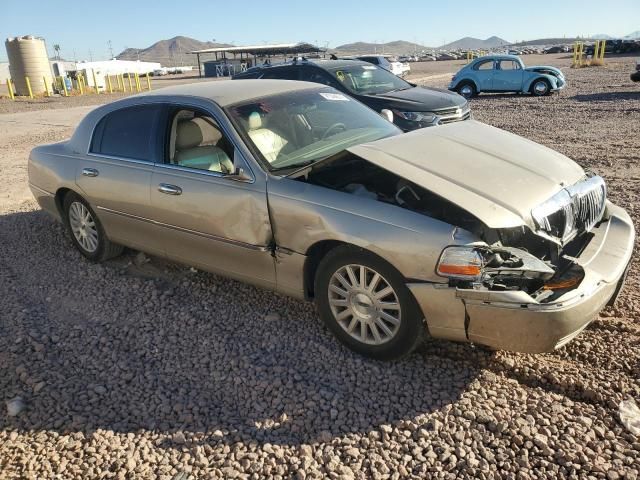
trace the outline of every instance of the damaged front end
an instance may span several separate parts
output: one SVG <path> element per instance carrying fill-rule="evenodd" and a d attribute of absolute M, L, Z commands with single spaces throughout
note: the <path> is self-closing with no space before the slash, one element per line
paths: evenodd
<path fill-rule="evenodd" d="M 297 180 L 389 204 L 447 223 L 472 234 L 478 240 L 469 246 L 453 245 L 442 251 L 435 273 L 447 281 L 448 286 L 463 289 L 497 291 L 522 291 L 538 302 L 551 301 L 567 290 L 579 286 L 583 274 L 573 260 L 589 241 L 589 232 L 603 216 L 606 193 L 601 177 L 591 176 L 573 186 L 564 189 L 531 211 L 536 230 L 527 225 L 507 228 L 491 228 L 466 209 L 401 176 L 395 174 L 349 152 L 343 152 L 328 162 L 297 172 L 290 177 Z"/>
<path fill-rule="evenodd" d="M 541 303 L 553 301 L 568 291 L 579 286 L 584 276 L 584 270 L 576 261 L 592 238 L 591 232 L 603 219 L 606 207 L 606 187 L 602 178 L 594 175 L 588 175 L 581 181 L 564 188 L 543 203 L 533 208 L 531 213 L 536 229 L 532 230 L 525 226 L 516 228 L 495 230 L 498 240 L 486 245 L 456 246 L 445 249 L 438 264 L 437 274 L 449 278 L 450 286 L 478 290 L 483 288 L 493 291 L 513 290 L 526 292 L 534 300 Z"/>
<path fill-rule="evenodd" d="M 631 254 L 634 236 L 633 225 L 625 211 L 607 202 L 604 181 L 599 177 L 588 174 L 574 183 L 551 193 L 551 197 L 530 209 L 528 217 L 518 226 L 490 226 L 478 216 L 471 213 L 475 205 L 460 205 L 446 198 L 444 188 L 437 194 L 427 187 L 346 151 L 327 164 L 295 173 L 292 177 L 297 180 L 389 204 L 450 224 L 454 227 L 451 244 L 442 250 L 434 267 L 436 280 L 408 280 L 407 284 L 424 313 L 430 334 L 434 337 L 483 344 L 496 348 L 530 353 L 550 351 L 569 341 L 585 327 L 605 305 L 615 299 Z M 457 232 L 468 232 L 477 240 L 459 244 Z M 475 208 L 480 214 L 490 210 Z"/>

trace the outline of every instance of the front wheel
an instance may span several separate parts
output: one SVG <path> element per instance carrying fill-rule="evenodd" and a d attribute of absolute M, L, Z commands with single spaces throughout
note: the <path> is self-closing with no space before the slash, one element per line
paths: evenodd
<path fill-rule="evenodd" d="M 94 261 L 103 261 L 116 256 L 122 252 L 123 247 L 113 243 L 108 239 L 100 222 L 90 205 L 81 196 L 71 192 L 65 196 L 63 205 L 64 209 L 64 220 L 72 241 L 78 250 L 87 258 Z"/>
<path fill-rule="evenodd" d="M 401 274 L 385 261 L 365 250 L 348 246 L 335 248 L 328 253 L 319 265 L 315 280 L 315 296 L 319 312 L 323 321 L 339 340 L 353 350 L 366 356 L 380 360 L 394 360 L 407 355 L 413 351 L 423 337 L 425 329 L 422 321 L 423 316 L 417 303 L 407 287 Z"/>
<path fill-rule="evenodd" d="M 457 88 L 457 92 L 462 96 L 467 99 L 474 97 L 477 93 L 477 91 L 473 83 L 469 82 L 462 82 Z"/>
<path fill-rule="evenodd" d="M 549 83 L 546 79 L 538 79 L 532 84 L 531 89 L 531 93 L 535 96 L 544 96 L 549 94 L 551 90 L 551 87 Z"/>

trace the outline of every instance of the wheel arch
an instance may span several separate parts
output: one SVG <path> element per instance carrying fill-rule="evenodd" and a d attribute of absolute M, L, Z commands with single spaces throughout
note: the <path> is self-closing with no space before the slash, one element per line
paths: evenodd
<path fill-rule="evenodd" d="M 539 80 L 546 80 L 549 84 L 551 89 L 556 88 L 557 84 L 556 78 L 550 75 L 538 74 L 536 76 L 531 78 L 527 82 L 524 86 L 523 91 L 526 92 L 531 93 L 531 90 L 534 83 Z"/>
<path fill-rule="evenodd" d="M 306 258 L 303 269 L 303 281 L 304 295 L 306 299 L 310 300 L 315 297 L 315 276 L 318 267 L 323 257 L 332 250 L 340 246 L 352 246 L 356 248 L 359 246 L 342 241 L 336 240 L 321 240 L 311 245 L 305 253 Z"/>
<path fill-rule="evenodd" d="M 315 278 L 317 270 L 323 258 L 331 251 L 339 247 L 349 247 L 363 251 L 375 257 L 397 271 L 399 275 L 406 279 L 402 272 L 387 259 L 380 255 L 380 254 L 356 244 L 338 240 L 322 240 L 315 243 L 309 247 L 306 253 L 306 258 L 303 269 L 304 293 L 306 299 L 311 301 L 315 296 Z"/>
<path fill-rule="evenodd" d="M 456 84 L 454 88 L 457 91 L 458 88 L 462 85 L 467 83 L 472 85 L 476 93 L 480 93 L 477 82 L 471 77 L 462 77 Z"/>
<path fill-rule="evenodd" d="M 63 187 L 58 189 L 55 193 L 55 204 L 61 219 L 64 218 L 64 199 L 68 193 L 72 192 L 78 195 L 78 193 L 67 187 Z"/>

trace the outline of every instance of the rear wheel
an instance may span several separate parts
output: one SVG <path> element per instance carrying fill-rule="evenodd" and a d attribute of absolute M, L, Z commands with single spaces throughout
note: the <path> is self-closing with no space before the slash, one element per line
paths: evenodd
<path fill-rule="evenodd" d="M 63 205 L 64 209 L 64 221 L 72 241 L 78 250 L 87 258 L 94 261 L 103 261 L 116 256 L 122 252 L 123 247 L 109 241 L 99 220 L 86 200 L 71 191 L 65 196 Z"/>
<path fill-rule="evenodd" d="M 425 331 L 419 306 L 406 286 L 403 276 L 385 261 L 365 250 L 348 246 L 336 248 L 328 253 L 319 265 L 315 281 L 315 289 L 316 301 L 321 318 L 340 341 L 358 353 L 380 360 L 391 360 L 400 358 L 412 352 L 422 339 Z"/>
<path fill-rule="evenodd" d="M 531 93 L 535 96 L 544 96 L 549 94 L 551 90 L 551 87 L 549 83 L 546 79 L 539 79 L 535 80 L 531 86 Z"/>
<path fill-rule="evenodd" d="M 459 94 L 468 99 L 473 97 L 478 94 L 474 84 L 470 82 L 463 82 L 458 85 L 457 89 L 456 89 Z"/>

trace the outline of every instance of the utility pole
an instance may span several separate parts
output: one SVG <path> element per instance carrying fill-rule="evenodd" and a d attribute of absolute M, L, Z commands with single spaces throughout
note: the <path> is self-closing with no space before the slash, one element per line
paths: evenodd
<path fill-rule="evenodd" d="M 92 52 L 89 48 L 89 53 L 90 61 L 93 62 Z"/>
<path fill-rule="evenodd" d="M 108 43 L 108 47 L 110 54 L 110 59 L 112 59 L 114 58 L 112 44 L 111 40 L 108 40 L 107 45 Z"/>

